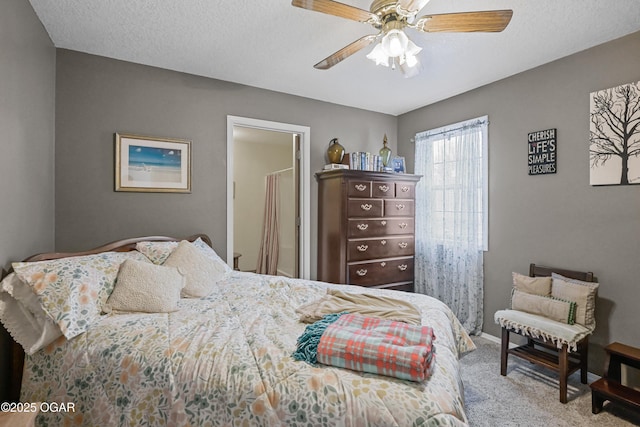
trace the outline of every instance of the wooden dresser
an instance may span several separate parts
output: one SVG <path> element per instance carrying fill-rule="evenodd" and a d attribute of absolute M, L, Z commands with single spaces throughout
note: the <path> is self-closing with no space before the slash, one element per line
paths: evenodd
<path fill-rule="evenodd" d="M 406 174 L 398 174 L 353 170 L 332 170 L 317 173 L 318 189 L 318 259 L 317 272 L 318 280 L 334 283 L 350 284 L 371 287 L 413 291 L 414 271 L 415 187 L 421 176 Z"/>

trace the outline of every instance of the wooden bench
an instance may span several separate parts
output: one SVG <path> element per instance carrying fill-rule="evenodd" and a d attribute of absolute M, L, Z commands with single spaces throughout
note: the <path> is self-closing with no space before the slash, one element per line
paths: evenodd
<path fill-rule="evenodd" d="M 592 393 L 592 413 L 597 414 L 602 410 L 604 401 L 607 400 L 620 403 L 636 410 L 640 411 L 640 391 L 634 389 L 622 384 L 621 379 L 621 365 L 623 364 L 640 370 L 640 349 L 616 342 L 605 347 L 606 354 L 605 369 L 604 376 L 590 385 Z"/>
<path fill-rule="evenodd" d="M 566 343 L 559 348 L 540 339 L 529 336 L 525 330 L 507 327 L 503 326 L 501 338 L 501 364 L 500 375 L 507 376 L 508 355 L 513 355 L 557 372 L 559 376 L 559 402 L 567 403 L 568 378 L 573 372 L 580 370 L 582 383 L 587 385 L 589 334 L 576 343 L 576 352 L 569 351 L 569 347 Z M 540 266 L 532 263 L 529 270 L 529 277 L 552 276 L 552 272 L 566 277 L 575 279 L 585 282 L 594 282 L 594 276 L 592 272 L 583 272 L 551 267 Z M 526 344 L 513 348 L 509 348 L 510 338 L 510 332 L 525 336 L 527 340 Z"/>

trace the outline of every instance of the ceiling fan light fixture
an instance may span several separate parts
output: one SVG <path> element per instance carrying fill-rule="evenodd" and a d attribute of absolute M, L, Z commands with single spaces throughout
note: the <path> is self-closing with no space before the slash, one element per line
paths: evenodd
<path fill-rule="evenodd" d="M 385 33 L 380 42 L 376 44 L 370 53 L 365 56 L 379 65 L 383 65 L 386 67 L 390 67 L 394 70 L 399 66 L 405 76 L 409 74 L 413 75 L 417 74 L 419 61 L 416 55 L 423 49 L 413 43 L 401 29 L 390 29 Z M 410 74 L 407 70 L 415 68 Z"/>
<path fill-rule="evenodd" d="M 398 29 L 391 29 L 385 34 L 380 43 L 386 54 L 390 57 L 397 57 L 402 55 L 405 51 L 409 40 L 405 33 Z"/>
<path fill-rule="evenodd" d="M 405 56 L 405 62 L 407 66 L 407 67 L 411 68 L 415 67 L 418 63 L 418 59 L 417 58 L 414 54 L 408 53 Z"/>
<path fill-rule="evenodd" d="M 404 62 L 404 63 L 399 66 L 400 70 L 405 78 L 410 78 L 418 75 L 421 70 L 421 65 L 418 59 L 414 56 L 408 56 Z"/>
<path fill-rule="evenodd" d="M 365 56 L 370 59 L 376 63 L 376 65 L 382 65 L 389 68 L 389 57 L 384 51 L 381 44 L 379 42 L 370 53 Z"/>
<path fill-rule="evenodd" d="M 408 39 L 407 47 L 406 47 L 405 51 L 405 55 L 410 55 L 415 56 L 420 52 L 422 51 L 422 48 L 418 46 L 410 40 Z"/>

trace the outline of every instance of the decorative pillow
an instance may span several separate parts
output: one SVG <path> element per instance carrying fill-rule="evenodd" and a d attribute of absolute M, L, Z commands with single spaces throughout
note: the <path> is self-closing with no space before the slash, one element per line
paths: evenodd
<path fill-rule="evenodd" d="M 70 339 L 86 331 L 92 323 L 99 319 L 103 306 L 113 289 L 120 264 L 128 259 L 135 259 L 144 262 L 150 262 L 144 255 L 135 251 L 128 252 L 108 252 L 90 255 L 35 262 L 18 262 L 12 264 L 17 276 L 30 287 L 38 297 L 42 309 L 59 327 L 65 337 Z"/>
<path fill-rule="evenodd" d="M 2 282 L 0 288 L 0 320 L 16 342 L 24 348 L 25 353 L 30 355 L 49 344 L 62 335 L 60 329 L 43 311 L 36 296 L 28 285 L 20 280 L 15 273 L 11 273 Z"/>
<path fill-rule="evenodd" d="M 163 266 L 176 267 L 186 278 L 186 283 L 182 293 L 182 297 L 188 297 L 199 298 L 209 294 L 213 290 L 214 282 L 226 272 L 215 262 L 214 262 L 193 244 L 183 239 L 167 259 L 164 263 Z"/>
<path fill-rule="evenodd" d="M 215 252 L 216 251 L 201 239 L 197 238 L 192 244 L 202 251 L 206 256 L 217 264 L 218 268 L 226 272 L 234 270 Z"/>
<path fill-rule="evenodd" d="M 122 263 L 119 270 L 115 286 L 104 307 L 104 312 L 109 313 L 114 312 L 144 312 L 151 313 L 172 312 L 177 310 L 181 292 L 185 283 L 184 277 L 180 274 L 176 268 L 155 265 L 151 263 L 129 259 Z"/>
<path fill-rule="evenodd" d="M 561 299 L 576 302 L 576 322 L 588 328 L 595 328 L 595 300 L 599 283 L 582 281 L 565 277 L 556 273 L 552 273 L 552 296 Z"/>
<path fill-rule="evenodd" d="M 163 264 L 169 256 L 177 247 L 179 243 L 175 241 L 165 242 L 158 242 L 147 241 L 143 242 L 138 242 L 135 248 L 149 258 L 154 264 Z M 220 267 L 226 271 L 232 271 L 232 268 L 226 264 L 211 247 L 200 238 L 198 238 L 192 244 L 202 251 L 208 257 L 220 265 Z"/>
<path fill-rule="evenodd" d="M 542 316 L 550 319 L 556 321 L 572 325 L 575 323 L 576 303 L 569 301 L 564 301 L 551 297 L 525 293 L 514 289 L 512 296 L 512 309 Z"/>
<path fill-rule="evenodd" d="M 168 257 L 178 245 L 180 243 L 176 241 L 157 242 L 151 241 L 145 241 L 136 243 L 136 249 L 144 255 L 155 264 L 160 265 L 164 263 Z"/>
<path fill-rule="evenodd" d="M 546 276 L 538 277 L 532 277 L 513 272 L 512 275 L 514 288 L 525 293 L 544 296 L 551 296 L 551 284 L 552 280 L 551 277 Z"/>

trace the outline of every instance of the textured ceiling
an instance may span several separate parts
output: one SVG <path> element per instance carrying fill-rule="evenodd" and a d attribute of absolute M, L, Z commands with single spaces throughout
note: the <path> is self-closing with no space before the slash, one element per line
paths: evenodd
<path fill-rule="evenodd" d="M 286 0 L 30 0 L 31 4 L 57 47 L 214 78 L 394 115 L 401 114 L 622 36 L 640 30 L 640 6 L 637 0 L 432 0 L 420 14 L 500 9 L 512 9 L 514 13 L 510 25 L 502 33 L 420 33 L 408 28 L 407 35 L 424 50 L 419 55 L 423 68 L 418 76 L 406 80 L 399 72 L 375 65 L 365 57 L 372 47 L 366 48 L 326 71 L 316 70 L 312 65 L 362 36 L 377 32 L 368 25 L 294 7 Z M 368 0 L 343 0 L 348 4 L 369 10 Z"/>

